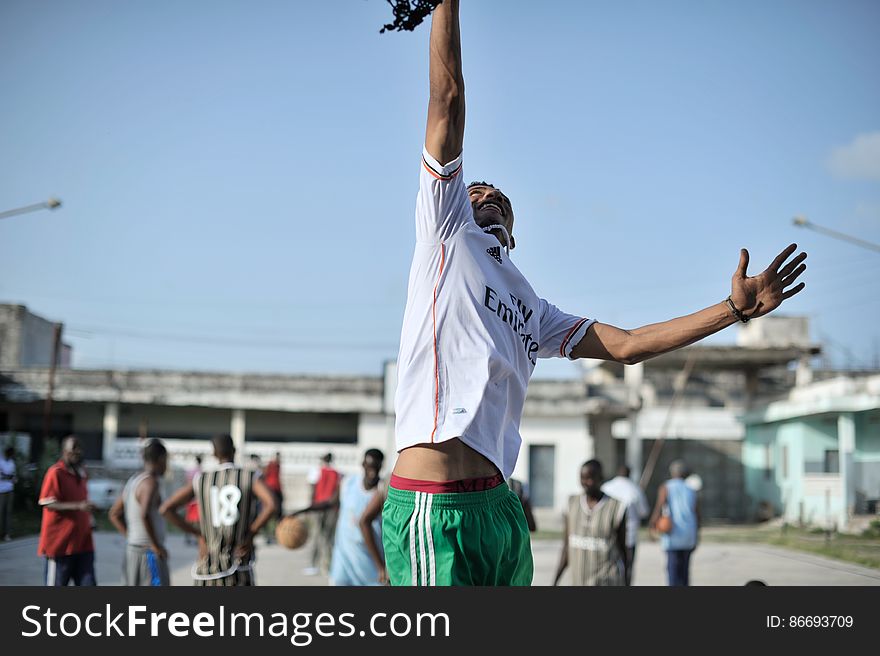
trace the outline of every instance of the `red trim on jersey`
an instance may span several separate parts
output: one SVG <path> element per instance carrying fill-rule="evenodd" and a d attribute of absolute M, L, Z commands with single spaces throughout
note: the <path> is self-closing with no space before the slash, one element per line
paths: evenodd
<path fill-rule="evenodd" d="M 433 443 L 437 427 L 439 415 L 439 362 L 437 342 L 436 310 L 437 294 L 437 290 L 443 271 L 445 260 L 445 246 L 442 242 L 440 245 L 441 251 L 441 259 L 440 268 L 433 292 L 432 317 L 434 344 L 434 362 L 435 384 L 435 402 L 434 425 L 431 434 L 431 443 Z"/>
<path fill-rule="evenodd" d="M 392 473 L 389 484 L 394 489 L 435 494 L 446 493 L 480 492 L 492 489 L 504 483 L 503 477 L 500 473 L 493 476 L 450 481 L 426 481 L 401 477 Z"/>
<path fill-rule="evenodd" d="M 575 325 L 569 332 L 564 339 L 560 347 L 560 356 L 565 358 L 565 349 L 569 340 L 577 331 L 587 319 L 583 318 L 578 322 Z"/>
<path fill-rule="evenodd" d="M 435 178 L 441 180 L 447 181 L 450 180 L 458 175 L 462 169 L 462 165 L 461 164 L 453 171 L 449 175 L 444 175 L 440 173 L 433 169 L 423 157 L 423 165 L 428 172 Z"/>

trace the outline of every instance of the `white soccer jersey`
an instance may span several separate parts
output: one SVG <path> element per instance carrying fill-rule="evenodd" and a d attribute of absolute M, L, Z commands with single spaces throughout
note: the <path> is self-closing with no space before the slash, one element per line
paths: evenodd
<path fill-rule="evenodd" d="M 461 156 L 443 167 L 424 150 L 416 212 L 416 245 L 411 268 L 398 360 L 398 385 L 395 400 L 397 449 L 458 438 L 493 462 L 507 479 L 515 467 L 521 443 L 519 428 L 528 383 L 538 358 L 568 357 L 594 320 L 568 315 L 538 296 L 493 235 L 485 233 L 476 225 L 462 175 Z"/>

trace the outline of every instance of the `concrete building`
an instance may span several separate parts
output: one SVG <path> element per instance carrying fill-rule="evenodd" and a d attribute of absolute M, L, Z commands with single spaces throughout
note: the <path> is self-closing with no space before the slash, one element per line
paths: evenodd
<path fill-rule="evenodd" d="M 50 367 L 52 360 L 52 355 L 55 345 L 57 325 L 59 342 L 56 366 L 69 367 L 71 360 L 71 346 L 60 342 L 61 326 L 29 312 L 25 306 L 12 304 L 0 304 L 0 370 L 34 367 Z"/>
<path fill-rule="evenodd" d="M 636 473 L 645 470 L 643 482 L 649 499 L 655 499 L 657 488 L 668 476 L 668 465 L 675 459 L 683 459 L 702 481 L 701 510 L 707 519 L 742 521 L 753 520 L 752 509 L 746 498 L 742 452 L 745 429 L 741 419 L 743 414 L 756 404 L 775 398 L 812 379 L 811 359 L 821 352 L 820 346 L 810 343 L 807 318 L 772 315 L 739 327 L 736 346 L 696 345 L 660 356 L 635 366 L 625 367 L 612 363 L 595 363 L 586 374 L 587 380 L 600 387 L 620 382 L 626 387 L 631 410 L 626 417 L 612 422 L 612 452 L 600 452 L 600 460 L 611 463 L 627 463 Z"/>
<path fill-rule="evenodd" d="M 170 447 L 172 468 L 180 472 L 191 465 L 194 455 L 210 455 L 209 436 L 222 432 L 231 434 L 242 457 L 257 453 L 264 461 L 280 450 L 290 508 L 305 503 L 308 495 L 307 475 L 325 452 L 332 452 L 339 469 L 357 471 L 364 449 L 376 446 L 391 455 L 394 451 L 392 399 L 394 370 L 391 364 L 383 377 L 299 376 L 159 371 L 63 370 L 56 373 L 53 409 L 53 437 L 74 432 L 80 437 L 94 469 L 123 470 L 139 467 L 139 446 L 145 437 L 159 437 Z M 535 503 L 555 516 L 561 513 L 566 497 L 577 489 L 576 465 L 595 454 L 597 437 L 591 432 L 592 419 L 605 428 L 603 440 L 610 441 L 610 417 L 624 416 L 625 410 L 608 397 L 589 393 L 583 380 L 533 382 L 528 396 L 522 425 L 523 447 L 515 475 L 530 483 Z M 48 390 L 48 370 L 35 369 L 4 370 L 0 376 L 0 433 L 36 434 L 43 421 L 43 401 Z"/>
<path fill-rule="evenodd" d="M 767 507 L 789 522 L 844 529 L 859 515 L 876 515 L 880 498 L 880 374 L 867 376 L 845 375 L 796 388 L 784 397 L 755 409 L 745 416 L 746 435 L 743 452 L 748 500 L 753 513 Z"/>
<path fill-rule="evenodd" d="M 599 457 L 611 474 L 618 464 L 627 462 L 637 474 L 648 464 L 647 493 L 652 501 L 670 460 L 683 456 L 704 481 L 703 508 L 707 518 L 737 520 L 750 519 L 742 460 L 744 429 L 739 417 L 757 403 L 776 398 L 810 379 L 809 359 L 820 350 L 808 342 L 806 319 L 767 317 L 744 327 L 738 346 L 693 346 L 628 368 L 612 363 L 592 363 L 581 380 L 532 380 L 521 425 L 522 445 L 514 476 L 528 484 L 541 526 L 558 526 L 568 496 L 579 492 L 578 467 L 586 458 Z M 196 455 L 209 455 L 211 434 L 231 433 L 242 457 L 257 453 L 264 461 L 281 451 L 287 503 L 292 509 L 308 501 L 308 473 L 328 450 L 341 470 L 356 471 L 363 451 L 373 446 L 393 455 L 395 367 L 389 363 L 378 376 L 305 376 L 172 371 L 58 370 L 55 377 L 50 435 L 55 438 L 74 432 L 81 437 L 93 469 L 116 477 L 139 465 L 139 446 L 146 437 L 162 438 L 170 448 L 172 468 L 179 480 Z M 0 439 L 13 433 L 20 440 L 43 435 L 49 372 L 46 368 L 4 365 L 0 370 Z"/>

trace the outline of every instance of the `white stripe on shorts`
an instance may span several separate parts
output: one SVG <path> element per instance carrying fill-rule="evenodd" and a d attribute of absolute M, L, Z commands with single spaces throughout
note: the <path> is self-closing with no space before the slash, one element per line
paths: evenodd
<path fill-rule="evenodd" d="M 430 575 L 429 586 L 436 586 L 436 566 L 435 561 L 433 539 L 431 529 L 431 511 L 433 498 L 434 494 L 428 494 L 426 510 L 427 519 L 426 524 L 426 538 L 428 543 L 429 559 L 429 569 Z"/>
<path fill-rule="evenodd" d="M 418 524 L 421 579 L 421 585 L 428 586 L 428 579 L 426 571 L 426 560 L 424 532 L 425 514 L 425 507 L 428 495 L 429 494 L 423 493 L 420 502 L 420 512 Z"/>
<path fill-rule="evenodd" d="M 416 553 L 415 544 L 415 531 L 417 524 L 419 513 L 419 508 L 420 492 L 415 492 L 415 501 L 413 514 L 410 521 L 409 531 L 410 543 L 410 560 L 412 580 L 412 586 L 418 586 Z"/>

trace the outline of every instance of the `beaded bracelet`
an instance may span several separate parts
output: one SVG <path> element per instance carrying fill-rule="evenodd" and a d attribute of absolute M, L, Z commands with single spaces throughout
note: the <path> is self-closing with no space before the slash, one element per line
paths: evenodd
<path fill-rule="evenodd" d="M 733 314 L 739 321 L 743 323 L 747 323 L 750 319 L 750 317 L 743 314 L 743 312 L 736 308 L 732 300 L 731 296 L 727 296 L 726 302 L 729 308 Z"/>

